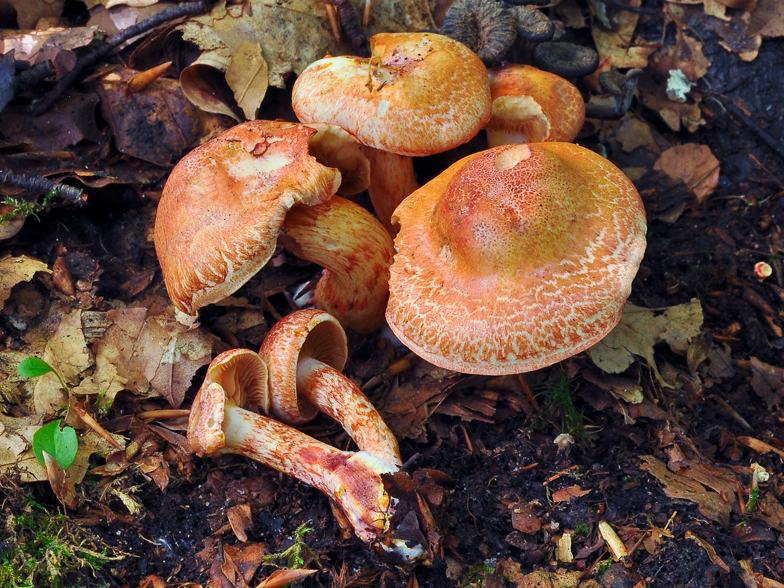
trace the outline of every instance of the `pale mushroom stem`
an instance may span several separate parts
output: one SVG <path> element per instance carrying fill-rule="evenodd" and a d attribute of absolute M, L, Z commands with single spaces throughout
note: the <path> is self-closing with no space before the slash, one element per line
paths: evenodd
<path fill-rule="evenodd" d="M 360 332 L 371 332 L 382 325 L 388 297 L 389 268 L 394 256 L 393 241 L 380 222 L 361 206 L 338 196 L 333 196 L 329 201 L 312 206 L 296 206 L 289 211 L 279 238 L 279 244 L 301 258 L 318 264 L 326 269 L 315 290 L 315 305 L 332 314 L 345 326 Z"/>
<path fill-rule="evenodd" d="M 223 388 L 216 382 L 201 390 L 194 404 L 196 422 L 191 424 L 189 435 L 191 445 L 198 454 L 210 453 L 214 455 L 229 453 L 242 455 L 271 467 L 321 491 L 337 503 L 351 521 L 358 537 L 369 543 L 381 541 L 394 511 L 394 506 L 380 475 L 394 472 L 398 469 L 365 452 L 347 452 L 336 449 L 276 420 L 242 408 L 227 400 Z"/>
<path fill-rule="evenodd" d="M 384 532 L 391 514 L 390 498 L 385 491 L 381 475 L 395 471 L 386 463 L 365 452 L 344 452 L 318 441 L 293 428 L 266 417 L 235 406 L 226 405 L 223 429 L 226 439 L 225 452 L 237 453 L 269 466 L 319 490 L 336 502 L 350 519 L 357 535 L 366 542 L 373 542 Z"/>
<path fill-rule="evenodd" d="M 403 465 L 397 440 L 374 406 L 353 382 L 337 370 L 318 360 L 311 358 L 300 359 L 297 368 L 297 390 L 307 401 L 340 423 L 361 450 L 368 453 L 397 468 Z"/>
<path fill-rule="evenodd" d="M 420 187 L 416 180 L 413 165 L 413 159 L 409 156 L 400 155 L 366 146 L 362 149 L 370 162 L 371 178 L 369 194 L 377 215 L 381 222 L 393 236 L 398 232 L 398 225 L 392 226 L 391 222 L 392 214 L 399 204 L 409 195 Z"/>

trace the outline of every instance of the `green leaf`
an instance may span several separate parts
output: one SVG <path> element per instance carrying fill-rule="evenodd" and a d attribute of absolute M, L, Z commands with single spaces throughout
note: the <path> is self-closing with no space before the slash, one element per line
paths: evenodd
<path fill-rule="evenodd" d="M 18 364 L 18 374 L 23 377 L 30 378 L 39 377 L 47 373 L 53 372 L 55 371 L 53 367 L 45 361 L 36 357 L 29 357 Z"/>
<path fill-rule="evenodd" d="M 77 454 L 78 444 L 77 436 L 75 431 L 71 426 L 60 427 L 61 421 L 59 419 L 43 426 L 34 433 L 33 440 L 33 450 L 40 464 L 44 466 L 43 451 L 45 451 L 54 457 L 64 470 L 73 463 Z"/>

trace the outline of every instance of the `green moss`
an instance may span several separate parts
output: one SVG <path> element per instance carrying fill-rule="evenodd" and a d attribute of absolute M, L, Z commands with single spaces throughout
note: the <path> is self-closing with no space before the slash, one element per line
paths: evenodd
<path fill-rule="evenodd" d="M 93 578 L 108 561 L 122 558 L 110 552 L 108 548 L 99 544 L 85 529 L 73 523 L 59 509 L 45 507 L 33 498 L 28 489 L 22 489 L 3 477 L 0 486 L 7 498 L 2 501 L 4 546 L 0 551 L 0 588 L 64 588 L 74 586 L 74 574 L 85 579 L 81 585 L 89 585 L 89 578 L 83 578 L 87 573 Z"/>

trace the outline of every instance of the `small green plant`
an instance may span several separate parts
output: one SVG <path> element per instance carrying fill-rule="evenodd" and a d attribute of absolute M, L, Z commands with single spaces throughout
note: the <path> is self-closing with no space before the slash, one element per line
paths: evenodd
<path fill-rule="evenodd" d="M 43 426 L 34 433 L 33 440 L 33 451 L 41 466 L 45 465 L 43 452 L 50 454 L 64 470 L 72 464 L 77 454 L 78 446 L 78 441 L 75 430 L 69 426 L 62 426 L 62 421 L 58 419 Z M 30 357 L 20 362 L 17 370 L 20 376 L 27 378 L 33 378 L 42 376 L 48 373 L 54 373 L 58 379 L 64 391 L 69 391 L 61 375 L 48 362 L 36 357 Z"/>
<path fill-rule="evenodd" d="M 73 580 L 66 577 L 75 573 L 98 572 L 107 561 L 122 559 L 119 555 L 111 554 L 105 546 L 98 547 L 82 528 L 70 523 L 63 513 L 57 512 L 53 513 L 28 495 L 15 507 L 8 501 L 4 501 L 5 511 L 3 523 L 4 533 L 7 539 L 0 553 L 0 588 L 29 588 L 43 586 L 54 588 L 63 588 L 73 585 Z"/>
<path fill-rule="evenodd" d="M 591 435 L 593 427 L 586 424 L 584 415 L 575 407 L 572 395 L 573 379 L 565 370 L 561 370 L 558 380 L 553 383 L 548 383 L 543 386 L 537 396 L 543 400 L 538 420 L 542 424 L 549 422 L 557 423 L 560 433 L 565 433 L 570 435 L 577 441 L 588 445 L 592 444 Z"/>
<path fill-rule="evenodd" d="M 305 565 L 304 555 L 310 556 L 320 568 L 321 565 L 314 551 L 304 542 L 303 537 L 314 530 L 309 526 L 310 520 L 298 527 L 294 534 L 294 544 L 282 552 L 270 554 L 262 557 L 262 564 L 278 565 L 274 563 L 281 560 L 287 561 L 285 567 L 289 569 L 302 569 Z"/>
<path fill-rule="evenodd" d="M 758 503 L 760 490 L 759 487 L 757 487 L 751 490 L 748 502 L 746 506 L 745 513 L 752 513 L 756 508 Z"/>
<path fill-rule="evenodd" d="M 590 532 L 590 528 L 588 524 L 584 523 L 580 523 L 575 527 L 574 532 L 574 536 L 585 535 L 587 536 Z"/>
<path fill-rule="evenodd" d="M 478 564 L 469 569 L 462 579 L 461 588 L 482 588 L 490 575 L 494 573 L 494 567 L 486 564 Z"/>
<path fill-rule="evenodd" d="M 26 200 L 17 198 L 10 196 L 5 196 L 0 203 L 13 207 L 11 211 L 0 216 L 0 225 L 18 216 L 26 217 L 33 216 L 40 221 L 40 219 L 37 214 L 42 211 L 50 204 L 52 200 L 57 194 L 57 190 L 52 190 L 46 194 L 41 202 L 35 201 L 30 202 Z"/>

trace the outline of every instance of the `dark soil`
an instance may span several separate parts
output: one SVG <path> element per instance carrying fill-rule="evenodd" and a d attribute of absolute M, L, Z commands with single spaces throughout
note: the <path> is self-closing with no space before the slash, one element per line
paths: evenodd
<path fill-rule="evenodd" d="M 782 413 L 756 395 L 748 368 L 708 384 L 689 370 L 687 359 L 662 344 L 655 349 L 658 365 L 670 364 L 683 378 L 675 388 L 661 388 L 642 359 L 624 374 L 642 385 L 645 396 L 660 412 L 633 414 L 598 384 L 604 377 L 585 354 L 525 378 L 536 393 L 568 374 L 577 411 L 584 416 L 585 434 L 566 452 L 552 442 L 561 431 L 563 410 L 537 411 L 511 381 L 451 375 L 441 386 L 454 385 L 452 400 L 466 404 L 494 393 L 490 418 L 464 418 L 436 413 L 425 421 L 421 434 L 401 435 L 403 458 L 418 455 L 412 468 L 442 472 L 443 503 L 434 507 L 443 536 L 443 555 L 430 566 L 404 570 L 381 563 L 358 539 L 344 537 L 323 494 L 240 457 L 171 459 L 171 478 L 164 493 L 142 472 L 126 472 L 116 484 L 141 502 L 139 513 L 131 515 L 116 496 L 99 492 L 110 481 L 89 475 L 80 509 L 68 514 L 129 557 L 107 565 L 96 578 L 82 577 L 79 585 L 141 586 L 153 574 L 170 583 L 207 584 L 222 546 L 239 544 L 227 522 L 226 508 L 249 503 L 254 517 L 247 540 L 264 544 L 267 553 L 280 553 L 292 544 L 295 532 L 303 523 L 313 528 L 304 538 L 321 566 L 306 558 L 317 573 L 303 581 L 302 586 L 526 586 L 518 575 L 536 570 L 579 571 L 607 586 L 722 587 L 753 586 L 739 562 L 750 561 L 753 572 L 784 581 L 784 542 L 780 530 L 752 511 L 733 510 L 726 526 L 705 516 L 694 501 L 668 497 L 661 482 L 642 467 L 644 455 L 674 464 L 674 446 L 690 461 L 742 470 L 756 461 L 772 475 L 760 493 L 778 502 L 782 461 L 775 453 L 758 454 L 736 439 L 751 436 L 781 448 L 784 434 Z M 707 144 L 721 163 L 720 187 L 700 206 L 682 186 L 672 186 L 650 173 L 637 183 L 649 213 L 648 248 L 630 300 L 641 307 L 662 308 L 698 299 L 704 312 L 703 337 L 707 345 L 728 348 L 733 362 L 754 357 L 773 366 L 784 366 L 784 339 L 770 326 L 781 322 L 784 297 L 780 256 L 784 248 L 780 219 L 784 213 L 784 161 L 744 122 L 722 108 L 719 99 L 704 101 L 712 115 L 696 133 L 672 133 L 654 112 L 635 102 L 633 112 L 669 143 Z M 80 209 L 60 208 L 41 215 L 41 222 L 30 222 L 3 251 L 53 262 L 57 243 L 65 244 L 74 278 L 85 278 L 100 268 L 97 297 L 137 305 L 163 288 L 159 271 L 147 290 L 132 298 L 120 286 L 158 264 L 146 233 L 156 205 L 131 186 L 90 190 L 89 205 Z M 700 87 L 744 104 L 753 122 L 773 137 L 784 137 L 784 39 L 765 40 L 756 59 L 746 63 L 720 46 L 715 32 L 699 29 L 711 66 Z M 365 338 L 351 334 L 353 354 L 346 372 L 363 384 L 408 353 L 375 334 Z M 242 291 L 252 300 L 261 283 L 291 286 L 315 276 L 319 268 L 289 262 L 256 279 Z M 611 560 L 596 528 L 600 520 L 609 521 L 632 551 L 626 560 L 608 567 L 602 576 L 591 572 L 594 563 Z M 370 397 L 384 407 L 396 387 L 434 385 L 427 366 L 418 365 L 372 389 Z M 644 153 L 625 153 L 613 142 L 603 146 L 617 165 L 651 166 Z M 111 423 L 155 404 L 122 395 L 110 415 Z M 542 528 L 529 534 L 513 526 L 514 508 L 526 504 Z M 308 433 L 346 447 L 336 428 L 324 418 L 308 426 Z M 566 530 L 572 530 L 573 564 L 556 563 L 556 540 Z M 21 347 L 22 334 L 4 314 L 2 325 L 6 348 Z M 241 342 L 255 349 L 276 318 L 268 312 L 266 327 L 241 334 Z M 753 265 L 767 260 L 775 270 L 766 283 L 755 280 Z M 554 502 L 553 493 L 577 485 L 583 494 L 571 501 Z M 37 484 L 31 490 L 41 503 L 58 504 L 47 485 Z M 417 162 L 423 177 L 438 173 L 443 158 Z M 689 205 L 673 223 L 659 219 L 684 199 Z M 667 527 L 672 534 L 647 550 L 651 530 Z M 279 293 L 270 297 L 271 308 L 285 313 L 288 299 Z M 204 327 L 216 326 L 225 309 L 205 312 Z M 599 148 L 598 135 L 588 134 L 577 142 Z M 263 566 L 250 584 L 257 584 L 275 568 Z M 145 428 L 137 422 L 127 435 L 138 435 Z M 169 445 L 152 435 L 159 452 Z M 693 536 L 713 547 L 715 558 Z M 771 320 L 760 301 L 776 311 Z M 751 479 L 738 475 L 747 490 Z"/>

